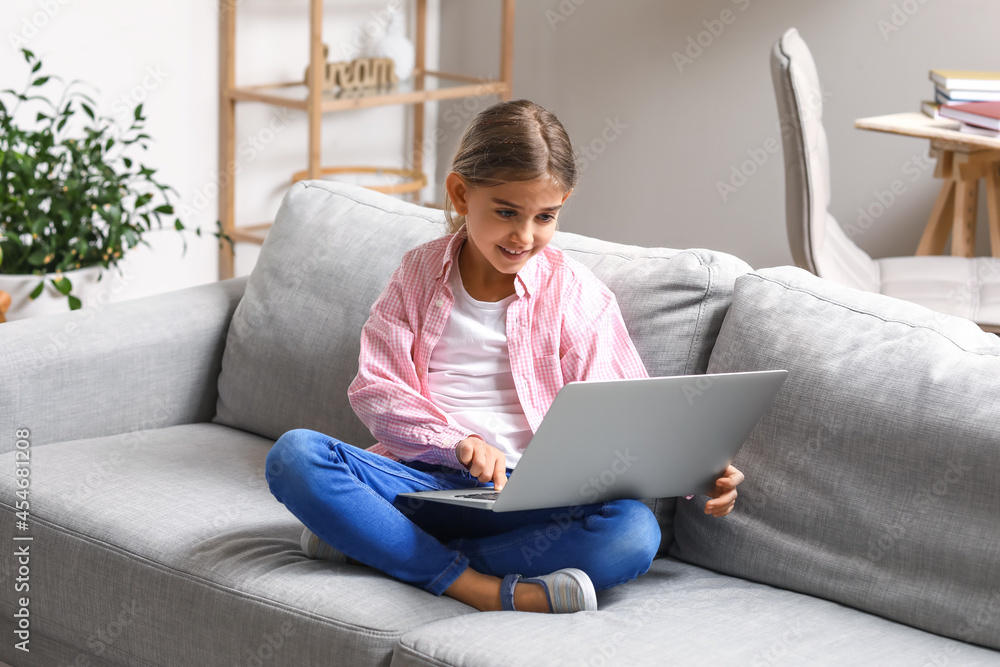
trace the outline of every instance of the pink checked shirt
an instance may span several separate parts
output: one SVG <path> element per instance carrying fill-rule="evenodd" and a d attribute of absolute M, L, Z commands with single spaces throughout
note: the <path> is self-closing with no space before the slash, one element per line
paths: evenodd
<path fill-rule="evenodd" d="M 379 442 L 369 450 L 396 460 L 415 460 L 462 469 L 455 452 L 457 444 L 474 433 L 460 426 L 431 401 L 427 377 L 429 358 L 445 327 L 455 300 L 447 279 L 465 238 L 464 228 L 455 234 L 437 239 L 409 251 L 374 305 L 362 332 L 359 372 L 347 391 L 353 409 Z M 517 393 L 532 433 L 536 430 L 560 388 L 569 381 L 648 377 L 626 329 L 613 293 L 584 266 L 550 246 L 528 261 L 515 278 L 516 299 L 508 306 L 506 327 L 510 362 Z"/>

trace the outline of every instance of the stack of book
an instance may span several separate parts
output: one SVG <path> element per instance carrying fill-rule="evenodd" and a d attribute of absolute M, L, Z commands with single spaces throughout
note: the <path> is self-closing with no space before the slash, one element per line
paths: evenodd
<path fill-rule="evenodd" d="M 921 106 L 924 113 L 933 118 L 945 118 L 961 121 L 961 131 L 993 137 L 1000 137 L 1000 72 L 985 72 L 935 69 L 930 71 L 930 78 L 935 84 L 935 101 L 924 101 Z"/>

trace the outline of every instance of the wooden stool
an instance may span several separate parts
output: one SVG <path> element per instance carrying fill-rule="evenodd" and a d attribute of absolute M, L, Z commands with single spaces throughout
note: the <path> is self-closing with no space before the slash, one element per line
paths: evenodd
<path fill-rule="evenodd" d="M 0 323 L 6 322 L 5 313 L 9 310 L 11 303 L 11 298 L 9 294 L 4 291 L 0 290 Z"/>
<path fill-rule="evenodd" d="M 916 251 L 916 255 L 942 255 L 948 236 L 952 235 L 952 256 L 973 257 L 974 251 L 979 179 L 985 179 L 990 236 L 991 252 L 993 257 L 1000 257 L 1000 152 L 971 146 L 957 145 L 949 141 L 932 140 L 931 156 L 938 159 L 934 175 L 945 180 Z"/>

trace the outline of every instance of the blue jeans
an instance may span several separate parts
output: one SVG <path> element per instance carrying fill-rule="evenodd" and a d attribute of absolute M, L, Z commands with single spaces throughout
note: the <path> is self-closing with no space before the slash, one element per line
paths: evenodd
<path fill-rule="evenodd" d="M 400 463 L 313 431 L 298 428 L 283 434 L 268 453 L 265 474 L 272 494 L 321 539 L 352 558 L 440 596 L 467 567 L 496 577 L 516 572 L 527 577 L 543 575 L 562 568 L 575 567 L 587 572 L 598 591 L 633 579 L 647 571 L 660 544 L 659 526 L 649 507 L 637 500 L 625 500 L 570 507 L 500 513 L 397 496 L 401 492 L 491 486 L 474 479 L 468 472 L 419 462 Z"/>

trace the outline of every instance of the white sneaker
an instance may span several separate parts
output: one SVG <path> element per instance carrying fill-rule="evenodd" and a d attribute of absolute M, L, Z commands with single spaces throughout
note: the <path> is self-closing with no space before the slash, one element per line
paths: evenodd
<path fill-rule="evenodd" d="M 344 564 L 348 562 L 347 555 L 331 546 L 323 541 L 308 528 L 304 528 L 303 532 L 300 539 L 300 545 L 304 553 L 310 558 L 327 560 L 335 563 Z"/>
<path fill-rule="evenodd" d="M 518 574 L 507 574 L 502 581 L 500 596 L 503 610 L 515 611 L 513 600 L 516 583 L 532 583 L 541 585 L 546 595 L 552 613 L 571 613 L 579 611 L 596 611 L 598 607 L 596 591 L 589 577 L 584 571 L 574 568 L 564 568 L 544 576 L 524 579 Z"/>

